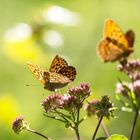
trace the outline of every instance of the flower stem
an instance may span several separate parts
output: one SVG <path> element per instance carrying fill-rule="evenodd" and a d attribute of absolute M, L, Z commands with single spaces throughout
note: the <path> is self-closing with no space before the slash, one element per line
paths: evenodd
<path fill-rule="evenodd" d="M 139 111 L 136 111 L 135 114 L 134 120 L 131 132 L 130 139 L 131 140 L 133 140 L 133 135 L 134 133 L 137 120 L 138 119 Z"/>
<path fill-rule="evenodd" d="M 102 120 L 101 125 L 103 130 L 106 137 L 109 137 L 110 135 L 108 131 L 108 130 Z"/>
<path fill-rule="evenodd" d="M 103 118 L 105 113 L 106 113 L 107 109 L 105 108 L 99 120 L 96 128 L 93 135 L 92 140 L 94 140 L 96 136 L 98 130 Z"/>
<path fill-rule="evenodd" d="M 47 140 L 52 140 L 52 139 L 36 131 L 28 128 L 29 129 L 25 129 L 28 131 L 36 134 L 46 139 Z"/>
<path fill-rule="evenodd" d="M 77 110 L 77 115 L 76 120 L 73 114 L 74 124 L 75 126 L 73 128 L 76 134 L 77 140 L 80 140 L 79 127 L 79 119 L 80 109 Z"/>
<path fill-rule="evenodd" d="M 79 126 L 75 127 L 75 130 L 74 128 L 77 138 L 77 140 L 80 140 L 79 129 L 78 131 L 78 127 Z"/>

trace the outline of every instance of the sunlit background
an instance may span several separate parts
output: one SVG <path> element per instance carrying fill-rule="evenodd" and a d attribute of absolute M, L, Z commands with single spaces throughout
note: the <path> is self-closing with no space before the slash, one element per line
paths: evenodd
<path fill-rule="evenodd" d="M 29 61 L 48 69 L 54 56 L 57 54 L 64 57 L 69 63 L 71 65 L 75 66 L 77 70 L 77 78 L 72 84 L 60 91 L 66 92 L 67 88 L 75 84 L 77 85 L 81 82 L 86 82 L 90 83 L 92 90 L 92 98 L 99 98 L 103 95 L 106 94 L 110 95 L 111 99 L 115 104 L 116 107 L 121 105 L 115 100 L 115 83 L 117 82 L 118 78 L 125 79 L 126 77 L 117 71 L 117 63 L 109 64 L 102 63 L 96 52 L 96 48 L 102 36 L 104 21 L 107 18 L 111 18 L 119 24 L 124 32 L 129 29 L 133 29 L 136 35 L 136 40 L 134 45 L 135 51 L 131 56 L 131 58 L 139 58 L 140 56 L 140 8 L 139 9 L 140 1 L 138 0 L 129 0 L 125 1 L 119 0 L 114 1 L 112 0 L 70 0 L 72 1 L 64 0 L 4 0 L 0 0 L 0 70 L 0 140 L 32 140 L 30 139 L 38 140 L 42 138 L 26 132 L 16 135 L 11 128 L 11 123 L 16 116 L 23 115 L 30 123 L 32 128 L 37 130 L 56 140 L 75 140 L 75 134 L 70 129 L 66 129 L 62 123 L 44 117 L 40 103 L 44 97 L 50 94 L 50 92 L 43 89 L 43 87 L 30 72 L 26 66 L 26 62 Z M 111 134 L 116 133 L 124 134 L 124 135 L 129 136 L 133 115 L 130 113 L 122 112 L 118 109 L 115 113 L 118 118 L 105 122 Z M 93 117 L 86 120 L 81 124 L 80 129 L 82 140 L 86 140 L 91 139 L 94 130 L 97 123 L 97 118 Z M 100 128 L 98 136 L 104 136 L 102 131 Z M 28 84 L 31 86 L 26 86 Z"/>

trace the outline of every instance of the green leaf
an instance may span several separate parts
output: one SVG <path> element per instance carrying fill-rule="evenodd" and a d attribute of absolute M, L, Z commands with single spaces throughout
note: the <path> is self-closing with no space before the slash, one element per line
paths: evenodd
<path fill-rule="evenodd" d="M 128 140 L 128 138 L 123 135 L 118 134 L 114 134 L 112 135 L 108 138 L 105 140 Z"/>

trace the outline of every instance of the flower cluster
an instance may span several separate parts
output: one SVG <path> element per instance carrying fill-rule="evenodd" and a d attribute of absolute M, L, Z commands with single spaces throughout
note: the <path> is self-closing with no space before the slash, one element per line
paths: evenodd
<path fill-rule="evenodd" d="M 137 60 L 133 60 L 127 61 L 128 60 L 121 61 L 119 65 L 118 64 L 118 68 L 121 72 L 122 71 L 127 74 L 132 81 L 140 80 L 140 61 L 138 58 Z"/>
<path fill-rule="evenodd" d="M 126 97 L 129 97 L 129 91 L 132 91 L 133 89 L 132 84 L 127 82 L 120 82 L 122 83 L 118 82 L 116 85 L 116 93 L 121 94 Z"/>
<path fill-rule="evenodd" d="M 118 66 L 119 70 L 122 72 L 123 72 L 129 77 L 130 81 L 128 84 L 128 82 L 120 81 L 118 84 L 117 82 L 116 89 L 116 93 L 120 93 L 116 95 L 117 99 L 123 104 L 122 110 L 127 111 L 132 110 L 130 111 L 138 112 L 140 107 L 140 60 L 136 59 L 137 60 L 129 60 L 129 61 L 127 60 L 121 61 L 119 65 Z M 119 94 L 122 95 L 128 99 L 129 100 L 122 100 L 119 96 Z"/>
<path fill-rule="evenodd" d="M 63 103 L 62 98 L 62 96 L 58 94 L 53 94 L 45 98 L 42 102 L 43 103 L 41 103 L 44 108 L 44 111 L 47 112 L 54 110 L 58 108 L 62 108 L 61 107 Z"/>
<path fill-rule="evenodd" d="M 89 85 L 85 83 L 81 83 L 79 87 L 71 87 L 73 88 L 69 89 L 68 93 L 70 94 L 68 95 L 71 95 L 77 98 L 77 100 L 82 101 L 89 96 L 91 91 L 90 90 L 90 86 Z"/>
<path fill-rule="evenodd" d="M 117 84 L 117 93 L 121 93 L 126 96 L 128 95 L 129 91 L 133 91 L 135 95 L 135 96 L 140 97 L 140 60 L 136 59 L 138 60 L 134 60 L 122 62 L 118 65 L 118 67 L 120 71 L 125 73 L 131 80 L 131 83 L 126 83 L 124 82 Z"/>
<path fill-rule="evenodd" d="M 86 83 L 81 83 L 80 86 L 70 88 L 67 94 L 63 95 L 64 96 L 54 93 L 56 94 L 53 94 L 45 98 L 42 102 L 43 103 L 41 103 L 44 108 L 45 112 L 48 113 L 49 111 L 53 111 L 52 112 L 57 110 L 58 109 L 64 109 L 68 111 L 76 110 L 78 107 L 78 109 L 82 107 L 83 103 L 84 100 L 89 96 L 91 91 L 90 90 L 90 86 Z"/>

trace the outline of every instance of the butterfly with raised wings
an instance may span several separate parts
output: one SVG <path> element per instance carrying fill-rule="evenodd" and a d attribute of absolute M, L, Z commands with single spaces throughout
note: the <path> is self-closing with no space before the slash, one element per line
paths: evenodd
<path fill-rule="evenodd" d="M 31 63 L 27 63 L 28 68 L 30 69 L 33 74 L 34 75 L 35 75 L 38 80 L 43 84 L 45 89 L 52 91 L 55 91 L 56 89 L 65 87 L 65 86 L 75 80 L 76 76 L 76 70 L 73 66 L 69 66 L 65 59 L 57 55 L 56 55 L 53 60 L 51 65 L 49 71 L 46 71 L 42 68 L 38 66 Z"/>
<path fill-rule="evenodd" d="M 121 31 L 120 27 L 114 21 L 110 19 L 107 19 L 105 22 L 104 30 L 103 35 L 103 37 L 100 42 L 97 49 L 99 55 L 104 62 L 113 62 L 119 60 L 120 60 L 129 56 L 133 51 L 133 47 L 135 36 L 134 32 L 132 30 L 128 30 L 125 34 Z"/>

